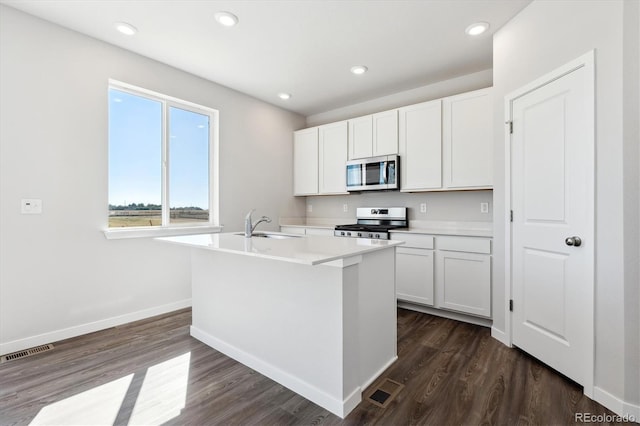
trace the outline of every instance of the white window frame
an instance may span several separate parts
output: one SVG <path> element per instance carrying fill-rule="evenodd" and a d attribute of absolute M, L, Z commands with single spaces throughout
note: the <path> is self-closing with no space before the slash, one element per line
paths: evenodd
<path fill-rule="evenodd" d="M 110 88 L 156 101 L 162 104 L 162 190 L 161 202 L 162 206 L 162 226 L 108 228 L 108 216 L 106 226 L 103 231 L 106 239 L 113 239 L 166 236 L 218 232 L 223 228 L 219 223 L 219 112 L 214 109 L 138 87 L 133 85 L 115 80 L 109 78 L 107 92 L 107 99 Z M 169 146 L 169 126 L 168 113 L 170 107 L 210 116 L 209 130 L 209 221 L 205 224 L 192 223 L 184 224 L 170 224 L 170 207 L 167 202 L 169 198 L 169 177 L 170 169 Z"/>

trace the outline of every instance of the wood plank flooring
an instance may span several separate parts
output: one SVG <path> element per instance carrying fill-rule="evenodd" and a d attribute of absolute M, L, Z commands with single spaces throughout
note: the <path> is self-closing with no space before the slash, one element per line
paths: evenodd
<path fill-rule="evenodd" d="M 405 385 L 397 397 L 384 409 L 364 400 L 343 420 L 269 379 L 190 337 L 191 310 L 187 309 L 55 343 L 52 351 L 0 364 L 0 425 L 47 424 L 92 424 L 241 425 L 472 425 L 575 425 L 575 413 L 614 414 L 583 395 L 580 387 L 519 350 L 508 348 L 491 338 L 490 329 L 402 309 L 398 309 L 398 361 L 387 370 L 380 380 L 386 377 Z"/>

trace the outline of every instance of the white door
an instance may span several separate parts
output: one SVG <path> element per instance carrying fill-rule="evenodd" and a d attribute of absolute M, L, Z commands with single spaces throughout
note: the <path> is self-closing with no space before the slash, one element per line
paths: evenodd
<path fill-rule="evenodd" d="M 593 63 L 584 61 L 568 65 L 546 77 L 520 95 L 511 99 L 512 126 L 511 149 L 512 267 L 513 330 L 512 337 L 514 344 L 585 387 L 585 392 L 592 386 L 593 367 L 594 217 L 594 178 Z"/>

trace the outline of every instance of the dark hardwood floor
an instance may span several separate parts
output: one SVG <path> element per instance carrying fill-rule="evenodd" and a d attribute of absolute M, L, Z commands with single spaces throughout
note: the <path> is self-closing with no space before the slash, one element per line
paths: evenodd
<path fill-rule="evenodd" d="M 405 386 L 385 409 L 364 400 L 343 420 L 269 379 L 190 337 L 191 312 L 187 309 L 56 343 L 52 351 L 0 364 L 0 424 L 74 424 L 261 425 L 361 425 L 368 424 L 391 425 L 566 425 L 575 424 L 575 413 L 614 415 L 609 410 L 583 396 L 580 387 L 519 350 L 508 348 L 491 338 L 490 329 L 402 309 L 398 310 L 398 361 L 382 375 Z"/>

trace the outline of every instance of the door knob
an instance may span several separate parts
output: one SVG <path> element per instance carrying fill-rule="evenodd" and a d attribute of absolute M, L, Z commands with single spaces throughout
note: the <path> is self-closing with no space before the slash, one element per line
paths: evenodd
<path fill-rule="evenodd" d="M 574 237 L 567 237 L 565 240 L 566 245 L 571 246 L 573 246 L 577 247 L 581 245 L 583 243 L 582 242 L 581 238 L 577 236 L 572 236 Z"/>

